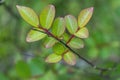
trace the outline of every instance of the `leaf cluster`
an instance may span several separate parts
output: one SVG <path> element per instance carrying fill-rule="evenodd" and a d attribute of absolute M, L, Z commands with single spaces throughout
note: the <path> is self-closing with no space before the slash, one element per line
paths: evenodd
<path fill-rule="evenodd" d="M 51 48 L 52 46 L 53 52 L 53 53 L 48 56 L 45 61 L 49 63 L 56 63 L 63 59 L 65 62 L 71 65 L 75 65 L 76 63 L 76 58 L 74 54 L 62 44 L 57 40 L 59 40 L 64 41 L 66 45 L 70 46 L 70 47 L 75 49 L 79 49 L 84 47 L 84 43 L 82 39 L 87 38 L 88 38 L 89 34 L 88 29 L 85 27 L 88 22 L 90 19 L 93 13 L 93 7 L 87 8 L 81 11 L 78 16 L 78 19 L 77 19 L 72 15 L 67 15 L 64 17 L 59 17 L 55 18 L 55 7 L 53 5 L 49 5 L 44 8 L 39 15 L 36 14 L 33 9 L 29 8 L 30 7 L 21 6 L 17 5 L 17 8 L 22 18 L 28 23 L 34 27 L 34 29 L 31 29 L 28 33 L 26 39 L 27 42 L 32 42 L 40 40 L 44 38 L 44 40 L 43 44 L 45 48 Z M 51 35 L 55 37 L 54 38 L 52 37 L 51 36 Z"/>

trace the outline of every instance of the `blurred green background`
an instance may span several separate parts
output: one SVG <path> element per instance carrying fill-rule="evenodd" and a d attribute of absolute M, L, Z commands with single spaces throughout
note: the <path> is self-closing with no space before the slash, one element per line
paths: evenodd
<path fill-rule="evenodd" d="M 0 80 L 120 80 L 120 63 L 119 65 L 120 59 L 120 0 L 5 0 L 5 4 L 0 4 Z M 62 62 L 55 64 L 49 64 L 44 62 L 44 58 L 51 53 L 51 49 L 45 49 L 42 44 L 42 41 L 38 41 L 33 43 L 27 43 L 25 39 L 26 39 L 26 35 L 29 30 L 30 30 L 31 26 L 26 23 L 20 16 L 17 11 L 16 6 L 17 4 L 30 7 L 36 11 L 38 15 L 42 9 L 47 5 L 50 4 L 54 4 L 56 8 L 56 17 L 61 16 L 65 17 L 64 16 L 68 14 L 71 14 L 77 17 L 79 13 L 82 9 L 87 8 L 93 6 L 94 8 L 94 13 L 92 18 L 88 24 L 87 27 L 88 28 L 90 33 L 90 37 L 89 38 L 84 40 L 85 42 L 85 48 L 76 51 L 78 52 L 87 59 L 94 63 L 95 64 L 101 67 L 107 67 L 105 68 L 113 67 L 113 70 L 100 74 L 100 72 L 90 67 L 87 63 L 80 59 L 77 59 L 77 63 L 75 66 L 71 66 L 67 65 Z"/>

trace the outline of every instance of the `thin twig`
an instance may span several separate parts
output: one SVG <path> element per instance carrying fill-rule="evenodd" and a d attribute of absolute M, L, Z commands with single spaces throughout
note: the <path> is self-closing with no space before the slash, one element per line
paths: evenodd
<path fill-rule="evenodd" d="M 79 55 L 80 54 L 75 51 L 65 43 L 60 39 L 55 37 L 52 33 L 45 29 L 40 27 L 39 25 L 40 30 L 41 29 L 45 31 L 44 32 L 34 28 L 33 30 L 41 32 L 46 34 L 50 36 L 51 37 L 52 37 L 61 43 L 72 52 L 78 56 L 79 58 L 83 60 L 87 63 L 92 67 L 97 70 L 98 70 L 103 73 L 103 72 L 108 71 L 113 69 L 111 68 L 102 68 L 98 67 L 91 62 L 85 58 L 83 56 Z"/>

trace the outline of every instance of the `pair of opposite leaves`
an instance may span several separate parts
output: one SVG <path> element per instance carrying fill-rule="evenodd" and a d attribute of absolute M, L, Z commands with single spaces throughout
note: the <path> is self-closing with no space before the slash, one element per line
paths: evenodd
<path fill-rule="evenodd" d="M 93 13 L 93 7 L 85 9 L 81 11 L 78 17 L 78 22 L 74 16 L 70 15 L 65 16 L 65 18 L 60 17 L 55 19 L 54 21 L 55 13 L 55 7 L 52 5 L 48 5 L 48 6 L 44 8 L 39 17 L 36 14 L 32 9 L 27 7 L 22 6 L 18 6 L 17 4 L 17 8 L 20 14 L 24 20 L 33 26 L 37 29 L 42 30 L 38 28 L 41 27 L 45 29 L 49 30 L 52 25 L 52 28 L 51 33 L 55 36 L 59 38 L 60 38 L 62 34 L 63 34 L 65 30 L 65 25 L 70 34 L 77 36 L 75 37 L 83 38 L 87 38 L 89 34 L 87 28 L 83 26 L 85 26 L 87 24 L 91 17 Z M 26 39 L 28 42 L 32 42 L 42 39 L 47 35 L 43 33 L 37 31 L 31 30 L 28 34 Z M 65 54 L 67 55 L 62 57 L 64 58 L 63 59 L 69 64 L 74 65 L 76 61 L 75 62 L 75 58 L 73 54 L 69 51 Z M 74 39 L 70 42 L 69 46 L 73 47 L 74 48 L 79 48 L 83 47 L 84 44 L 83 44 L 82 40 L 80 40 L 77 38 L 72 38 Z M 58 56 L 53 54 L 54 55 L 47 56 L 49 57 L 45 60 L 50 63 L 55 63 L 61 60 L 62 56 Z M 56 40 L 52 38 L 48 37 L 47 38 L 45 41 L 45 44 L 44 44 L 46 48 L 52 47 L 56 42 Z M 69 39 L 69 36 L 66 34 L 63 35 L 65 40 L 66 40 L 66 43 Z M 77 46 L 76 46 L 78 42 L 79 43 L 81 44 Z M 72 59 L 69 58 L 73 57 L 72 58 Z M 53 26 L 52 24 L 53 22 Z M 68 53 L 68 56 L 67 54 Z"/>

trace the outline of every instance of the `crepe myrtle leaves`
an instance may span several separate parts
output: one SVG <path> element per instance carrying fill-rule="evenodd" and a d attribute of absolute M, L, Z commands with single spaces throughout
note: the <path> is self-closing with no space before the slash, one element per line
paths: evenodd
<path fill-rule="evenodd" d="M 62 58 L 62 56 L 60 55 L 58 55 L 54 53 L 52 54 L 51 54 L 47 57 L 45 61 L 49 63 L 55 63 L 59 62 Z"/>
<path fill-rule="evenodd" d="M 53 24 L 52 29 L 52 33 L 57 37 L 59 37 L 64 33 L 65 29 L 65 25 L 64 18 L 60 17 L 58 18 L 56 18 Z"/>
<path fill-rule="evenodd" d="M 49 29 L 51 26 L 55 16 L 55 7 L 52 5 L 48 5 L 48 6 L 44 8 L 42 12 L 40 14 L 40 20 L 41 26 L 47 29 Z"/>
<path fill-rule="evenodd" d="M 27 22 L 33 26 L 36 27 L 39 25 L 39 20 L 37 15 L 32 9 L 28 7 L 20 6 L 16 5 L 18 6 L 16 6 L 22 18 Z"/>
<path fill-rule="evenodd" d="M 76 57 L 72 52 L 68 51 L 64 54 L 63 55 L 59 55 L 55 53 L 51 54 L 47 57 L 45 61 L 49 63 L 56 63 L 63 59 L 67 64 L 71 65 L 75 65 L 76 63 Z"/>
<path fill-rule="evenodd" d="M 78 19 L 77 19 L 72 15 L 66 15 L 65 17 L 61 17 L 55 18 L 55 7 L 53 5 L 49 5 L 44 8 L 39 15 L 36 14 L 33 9 L 29 8 L 30 7 L 21 6 L 17 5 L 16 8 L 17 6 L 18 11 L 23 19 L 31 25 L 33 26 L 33 29 L 30 30 L 27 35 L 26 40 L 28 42 L 34 42 L 43 39 L 43 44 L 45 48 L 52 48 L 53 53 L 48 56 L 45 60 L 46 62 L 51 63 L 56 63 L 62 60 L 64 60 L 67 64 L 71 65 L 75 65 L 76 63 L 76 57 L 65 45 L 69 46 L 70 48 L 79 49 L 84 47 L 84 43 L 82 39 L 80 38 L 88 38 L 89 34 L 88 29 L 85 27 L 88 22 L 90 19 L 93 13 L 93 7 L 87 8 L 81 11 L 78 16 Z M 62 41 L 63 43 L 60 42 Z M 66 44 L 63 44 L 64 43 Z"/>
<path fill-rule="evenodd" d="M 53 53 L 49 55 L 46 59 L 46 62 L 51 63 L 56 63 L 62 60 L 63 59 L 67 64 L 71 65 L 75 65 L 76 63 L 76 56 L 65 47 L 63 47 L 65 46 L 60 43 L 57 43 L 57 44 L 53 46 Z"/>
<path fill-rule="evenodd" d="M 93 12 L 93 7 L 91 7 L 86 9 L 85 9 L 80 12 L 78 16 L 78 26 L 81 28 L 85 26 L 88 22 L 92 16 Z"/>
<path fill-rule="evenodd" d="M 76 58 L 74 54 L 71 52 L 69 51 L 65 54 L 64 54 L 63 58 L 66 63 L 70 65 L 75 65 L 76 63 Z"/>
<path fill-rule="evenodd" d="M 34 30 L 30 30 L 28 34 L 27 33 L 26 41 L 28 42 L 32 42 L 37 41 L 45 37 L 47 35 L 45 34 Z"/>
<path fill-rule="evenodd" d="M 54 38 L 47 36 L 44 40 L 43 44 L 45 48 L 50 48 L 57 42 Z"/>
<path fill-rule="evenodd" d="M 57 44 L 53 46 L 53 52 L 59 55 L 62 55 L 65 51 L 66 49 L 62 44 L 58 43 Z"/>
<path fill-rule="evenodd" d="M 69 32 L 72 34 L 76 32 L 78 28 L 77 23 L 77 21 L 75 17 L 71 15 L 67 15 L 66 17 L 65 15 L 66 26 Z"/>
<path fill-rule="evenodd" d="M 82 28 L 75 33 L 74 35 L 80 38 L 88 38 L 89 34 L 88 29 L 85 27 Z"/>
<path fill-rule="evenodd" d="M 84 44 L 82 40 L 81 39 L 77 39 L 80 38 L 88 38 L 89 34 L 88 29 L 84 26 L 87 24 L 91 17 L 93 13 L 93 7 L 92 7 L 85 9 L 80 12 L 78 16 L 78 22 L 74 16 L 70 15 L 65 16 L 65 19 L 66 27 L 71 36 L 66 40 L 66 42 L 70 47 L 75 48 L 77 49 L 85 47 L 84 46 Z M 69 36 L 65 35 L 64 34 L 64 38 Z M 75 37 L 79 37 L 77 38 Z"/>
<path fill-rule="evenodd" d="M 71 48 L 79 49 L 84 47 L 84 43 L 83 40 L 81 40 L 80 38 L 74 37 L 75 36 L 71 37 L 71 40 L 70 40 L 70 35 L 66 33 L 64 33 L 63 37 L 68 46 L 69 45 Z M 74 38 L 73 37 L 74 37 Z M 69 42 L 68 42 L 69 41 Z"/>

